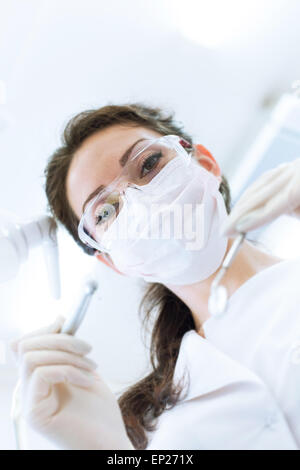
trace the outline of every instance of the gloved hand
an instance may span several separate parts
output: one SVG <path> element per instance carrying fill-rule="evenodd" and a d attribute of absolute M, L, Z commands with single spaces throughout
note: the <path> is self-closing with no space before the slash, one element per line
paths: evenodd
<path fill-rule="evenodd" d="M 241 232 L 247 232 L 257 228 L 271 221 L 277 217 L 284 214 L 289 214 L 300 218 L 300 158 L 287 163 L 284 163 L 273 169 L 264 173 L 244 192 L 223 224 L 221 228 L 221 233 L 228 236 L 237 234 Z"/>
<path fill-rule="evenodd" d="M 20 369 L 22 414 L 32 427 L 61 448 L 75 450 L 134 449 L 127 435 L 120 409 L 115 396 L 99 375 L 95 372 L 96 364 L 84 356 L 92 350 L 89 344 L 75 337 L 59 333 L 64 322 L 64 318 L 60 316 L 52 325 L 25 336 L 16 341 L 11 343 L 11 347 L 19 364 Z"/>

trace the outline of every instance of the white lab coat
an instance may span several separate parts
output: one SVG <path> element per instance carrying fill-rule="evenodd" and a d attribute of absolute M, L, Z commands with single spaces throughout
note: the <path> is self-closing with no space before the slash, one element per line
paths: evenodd
<path fill-rule="evenodd" d="M 147 449 L 253 449 L 300 450 L 300 259 L 280 262 L 256 274 L 242 285 L 230 298 L 227 311 L 221 316 L 209 318 L 203 325 L 206 339 L 197 334 L 195 330 L 188 331 L 183 337 L 174 373 L 174 380 L 177 384 L 185 370 L 190 374 L 190 387 L 186 396 L 171 409 L 166 410 L 159 418 L 156 432 L 149 433 L 149 443 Z"/>

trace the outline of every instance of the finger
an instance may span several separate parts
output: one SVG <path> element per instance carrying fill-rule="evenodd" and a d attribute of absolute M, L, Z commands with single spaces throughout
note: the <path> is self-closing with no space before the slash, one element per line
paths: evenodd
<path fill-rule="evenodd" d="M 283 214 L 286 210 L 286 198 L 281 196 L 283 195 L 279 194 L 268 202 L 263 209 L 256 210 L 248 213 L 247 216 L 239 221 L 236 228 L 240 231 L 245 232 L 258 228 L 271 222 L 278 217 Z"/>
<path fill-rule="evenodd" d="M 264 204 L 273 197 L 289 182 L 290 178 L 289 174 L 284 173 L 279 176 L 270 184 L 268 184 L 263 187 L 261 187 L 259 191 L 254 188 L 250 191 L 250 188 L 245 192 L 237 202 L 232 211 L 233 215 L 236 212 L 243 212 L 246 216 L 246 212 L 251 210 Z"/>
<path fill-rule="evenodd" d="M 242 196 L 243 198 L 243 195 L 249 192 L 256 192 L 268 185 L 279 176 L 283 175 L 283 171 L 284 167 L 288 164 L 285 163 L 260 175 L 245 191 Z"/>
<path fill-rule="evenodd" d="M 20 340 L 51 333 L 59 333 L 59 332 L 65 321 L 65 318 L 61 315 L 59 315 L 55 320 L 54 322 L 49 325 L 45 327 L 43 327 L 23 336 L 14 340 L 10 342 L 10 346 L 13 352 L 17 353 L 18 344 Z"/>
<path fill-rule="evenodd" d="M 241 219 L 248 218 L 250 213 L 254 213 L 255 212 L 257 217 L 256 222 L 260 221 L 259 212 L 260 207 L 264 218 L 265 214 L 265 205 L 280 194 L 283 187 L 287 184 L 288 178 L 286 174 L 276 180 L 276 182 L 273 181 L 271 185 L 264 188 L 256 195 L 248 193 L 248 195 L 244 194 L 240 200 L 236 204 L 231 212 L 228 216 L 221 228 L 221 232 L 225 235 L 231 235 L 240 231 L 241 227 L 237 228 L 238 224 Z M 260 225 L 256 224 L 256 228 Z"/>
<path fill-rule="evenodd" d="M 227 237 L 236 236 L 240 234 L 234 223 L 227 224 L 227 219 L 220 228 L 220 235 L 223 236 Z M 225 224 L 226 222 L 226 226 Z"/>
<path fill-rule="evenodd" d="M 23 409 L 24 409 L 26 418 L 30 420 L 32 425 L 37 424 L 39 426 L 47 425 L 47 421 L 58 411 L 60 405 L 57 395 L 51 392 L 54 385 L 65 383 L 85 388 L 90 388 L 95 382 L 95 378 L 92 373 L 79 369 L 71 365 L 47 365 L 37 367 L 32 375 L 26 391 L 22 390 L 22 399 L 24 404 Z"/>
<path fill-rule="evenodd" d="M 85 355 L 91 352 L 92 348 L 89 344 L 71 335 L 63 334 L 60 333 L 56 334 L 46 334 L 41 336 L 33 337 L 22 340 L 18 343 L 18 354 L 24 354 L 32 350 L 53 350 L 64 351 L 80 355 Z"/>
<path fill-rule="evenodd" d="M 46 365 L 70 365 L 84 369 L 90 371 L 97 369 L 97 364 L 92 360 L 88 358 L 79 356 L 71 353 L 51 350 L 52 351 L 32 351 L 28 352 L 21 356 L 20 365 L 20 373 L 22 380 L 26 380 L 33 372 L 36 367 Z"/>

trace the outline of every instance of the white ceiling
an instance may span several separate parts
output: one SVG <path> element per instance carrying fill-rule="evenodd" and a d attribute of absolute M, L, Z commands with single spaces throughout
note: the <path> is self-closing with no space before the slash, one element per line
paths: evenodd
<path fill-rule="evenodd" d="M 226 173 L 232 174 L 243 149 L 261 115 L 264 104 L 291 89 L 292 82 L 300 78 L 300 2 L 295 0 L 261 1 L 256 14 L 249 16 L 247 35 L 237 36 L 231 44 L 207 49 L 184 35 L 176 22 L 178 15 L 172 8 L 172 2 L 167 0 L 115 0 L 107 2 L 100 0 L 0 0 L 0 78 L 6 87 L 6 102 L 0 105 L 0 195 L 3 208 L 26 218 L 44 212 L 46 202 L 43 190 L 43 172 L 47 159 L 59 143 L 59 136 L 68 117 L 82 110 L 111 103 L 139 101 L 172 109 L 196 140 L 210 149 Z M 99 264 L 97 271 L 102 299 L 94 299 L 87 319 L 80 334 L 95 346 L 94 356 L 104 374 L 112 380 L 124 381 L 137 376 L 145 364 L 139 333 L 136 309 L 140 295 L 138 284 L 118 276 Z M 61 235 L 63 293 L 66 305 L 71 304 L 75 289 L 80 283 L 83 274 L 93 267 L 93 263 L 67 238 Z M 11 299 L 16 289 L 0 289 L 2 309 L 0 327 L 4 338 L 9 337 L 16 325 L 12 311 Z M 19 318 L 23 315 L 22 329 L 31 330 L 33 325 L 43 322 L 43 300 L 25 302 L 19 293 L 20 305 L 24 304 L 24 311 L 18 311 Z M 187 18 L 190 12 L 191 27 L 195 28 L 195 2 L 181 2 Z M 204 27 L 205 14 L 198 10 L 198 28 Z M 233 21 L 228 27 L 237 29 L 239 18 L 235 18 L 233 9 Z M 43 281 L 35 279 L 35 291 L 40 290 Z M 220 15 L 216 7 L 216 25 L 220 25 Z M 57 315 L 54 307 L 47 317 Z"/>

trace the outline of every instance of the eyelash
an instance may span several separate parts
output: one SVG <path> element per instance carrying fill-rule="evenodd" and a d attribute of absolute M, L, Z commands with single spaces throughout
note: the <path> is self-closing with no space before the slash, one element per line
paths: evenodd
<path fill-rule="evenodd" d="M 161 151 L 153 154 L 152 154 L 146 158 L 145 159 L 142 164 L 141 169 L 141 177 L 142 177 L 146 176 L 142 174 L 143 170 L 144 170 L 147 163 L 150 159 L 154 157 L 158 157 L 158 158 L 154 164 L 154 167 L 149 170 L 146 174 L 147 175 L 154 169 L 158 161 L 162 156 L 162 152 Z"/>

